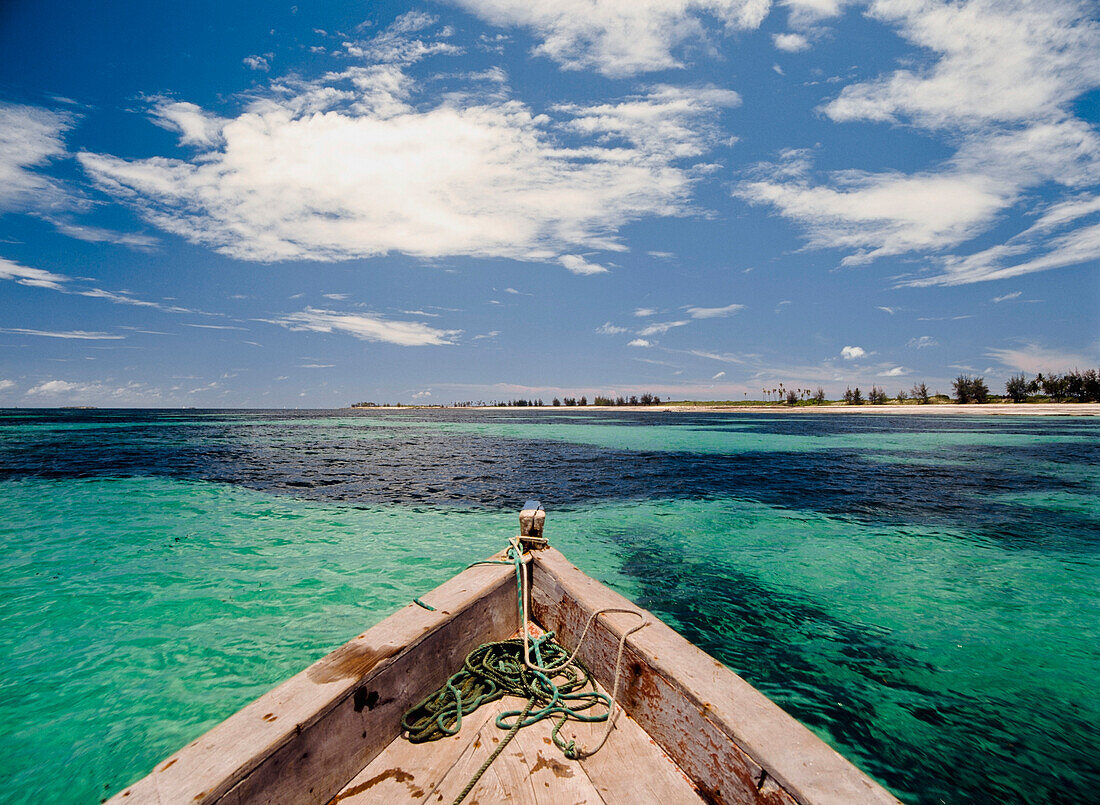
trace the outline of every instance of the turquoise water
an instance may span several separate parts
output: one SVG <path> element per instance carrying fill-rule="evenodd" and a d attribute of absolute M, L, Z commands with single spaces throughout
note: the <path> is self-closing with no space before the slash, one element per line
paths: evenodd
<path fill-rule="evenodd" d="M 1100 531 L 1095 500 L 1100 488 L 1100 424 L 1088 419 L 916 418 L 861 416 L 658 415 L 441 414 L 206 412 L 11 412 L 0 412 L 0 657 L 0 788 L 11 801 L 99 801 L 147 772 L 156 762 L 280 681 L 504 543 L 527 495 L 544 498 L 551 541 L 582 568 L 651 610 L 741 674 L 907 802 L 1088 801 L 1099 788 Z"/>

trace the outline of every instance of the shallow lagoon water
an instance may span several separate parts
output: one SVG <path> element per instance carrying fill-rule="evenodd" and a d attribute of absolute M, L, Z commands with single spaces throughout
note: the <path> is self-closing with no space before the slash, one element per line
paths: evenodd
<path fill-rule="evenodd" d="M 526 496 L 542 497 L 549 510 L 549 537 L 580 567 L 657 614 L 754 684 L 907 802 L 1087 801 L 1100 785 L 1100 709 L 1094 691 L 1100 672 L 1100 530 L 1095 503 L 1100 487 L 1100 423 L 1079 418 L 927 417 L 554 412 L 246 412 L 24 411 L 0 413 L 0 607 L 3 674 L 0 678 L 0 781 L 15 801 L 96 801 L 146 773 L 158 761 L 276 683 L 504 543 Z"/>

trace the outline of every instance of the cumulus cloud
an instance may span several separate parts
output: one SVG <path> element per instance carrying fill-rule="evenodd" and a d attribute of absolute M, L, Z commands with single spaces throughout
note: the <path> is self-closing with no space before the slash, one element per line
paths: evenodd
<path fill-rule="evenodd" d="M 635 347 L 641 347 L 645 348 L 653 346 L 652 342 L 646 339 L 640 338 L 631 340 L 628 344 L 628 346 Z"/>
<path fill-rule="evenodd" d="M 302 311 L 290 314 L 273 322 L 295 331 L 310 331 L 328 333 L 345 333 L 366 341 L 382 342 L 405 346 L 425 346 L 454 344 L 454 338 L 462 331 L 437 329 L 419 322 L 395 321 L 371 314 L 345 313 L 309 307 Z"/>
<path fill-rule="evenodd" d="M 866 356 L 866 352 L 862 347 L 856 346 L 844 346 L 841 351 L 841 357 L 845 360 L 855 360 Z"/>
<path fill-rule="evenodd" d="M 704 319 L 730 316 L 744 309 L 745 305 L 736 303 L 720 307 L 705 308 L 703 307 L 689 307 L 685 310 L 692 319 Z"/>
<path fill-rule="evenodd" d="M 265 54 L 263 55 L 253 55 L 245 57 L 242 62 L 245 66 L 254 71 L 268 72 L 270 68 L 269 60 L 272 54 Z"/>
<path fill-rule="evenodd" d="M 803 35 L 796 33 L 783 33 L 773 35 L 773 41 L 776 48 L 786 52 L 798 52 L 808 49 L 810 45 L 809 40 Z"/>
<path fill-rule="evenodd" d="M 593 69 L 609 76 L 620 77 L 656 70 L 681 67 L 681 63 L 673 52 L 682 45 L 704 43 L 709 35 L 703 21 L 709 18 L 718 21 L 727 32 L 757 28 L 770 10 L 770 0 L 569 0 L 551 2 L 530 2 L 526 0 L 450 0 L 494 25 L 530 28 L 539 41 L 534 53 L 551 58 L 568 70 Z"/>
<path fill-rule="evenodd" d="M 156 123 L 179 130 L 181 143 L 196 148 L 191 158 L 126 159 L 103 153 L 80 153 L 80 163 L 99 188 L 132 205 L 146 220 L 164 230 L 238 259 L 265 262 L 302 259 L 332 261 L 401 253 L 424 258 L 448 256 L 498 257 L 557 263 L 577 274 L 602 273 L 606 268 L 581 253 L 624 250 L 617 232 L 628 223 L 650 217 L 689 214 L 692 188 L 702 173 L 688 161 L 712 143 L 707 124 L 720 106 L 735 102 L 736 94 L 720 89 L 654 87 L 619 104 L 559 107 L 552 115 L 537 114 L 497 86 L 443 95 L 443 101 L 425 102 L 405 68 L 425 54 L 394 51 L 408 35 L 399 30 L 383 33 L 389 44 L 380 51 L 376 40 L 347 44 L 344 52 L 369 60 L 313 80 L 285 76 L 256 91 L 244 111 L 228 119 L 190 104 L 157 100 L 151 109 Z M 562 131 L 587 138 L 579 147 L 564 147 L 556 134 Z"/>

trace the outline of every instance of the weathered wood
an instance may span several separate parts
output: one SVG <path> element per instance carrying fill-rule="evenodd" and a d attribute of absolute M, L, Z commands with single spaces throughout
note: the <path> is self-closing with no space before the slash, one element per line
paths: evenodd
<path fill-rule="evenodd" d="M 580 762 L 565 759 L 551 740 L 552 721 L 544 721 L 521 730 L 470 794 L 468 801 L 548 804 L 589 802 L 611 805 L 662 805 L 699 804 L 702 800 L 687 778 L 633 720 L 621 714 L 614 732 L 599 753 Z M 332 800 L 328 805 L 365 805 L 382 802 L 450 803 L 507 733 L 494 724 L 497 714 L 523 706 L 519 699 L 509 698 L 484 706 L 465 719 L 460 734 L 436 742 L 414 745 L 399 736 Z M 598 738 L 603 725 L 572 723 L 567 729 L 576 728 L 577 737 L 590 745 Z"/>
<path fill-rule="evenodd" d="M 149 776 L 118 793 L 111 802 L 245 803 L 262 801 L 286 803 L 327 801 L 398 734 L 401 714 L 439 685 L 447 669 L 460 663 L 470 648 L 486 641 L 504 639 L 518 627 L 513 569 L 506 566 L 479 566 L 465 571 L 421 598 L 437 609 L 433 612 L 411 604 L 252 703 L 157 766 Z"/>
<path fill-rule="evenodd" d="M 764 778 L 763 771 L 795 800 L 806 805 L 851 805 L 855 803 L 897 804 L 896 799 L 748 683 L 650 614 L 650 625 L 628 638 L 619 699 L 644 729 L 699 786 L 706 796 L 723 803 L 766 803 L 773 797 L 759 790 Z M 608 607 L 638 609 L 623 597 L 585 575 L 555 549 L 539 552 L 532 565 L 532 615 L 546 628 L 555 631 L 563 644 L 573 647 L 590 613 Z M 594 625 L 579 656 L 610 686 L 619 634 L 637 623 L 626 615 L 607 615 Z"/>
<path fill-rule="evenodd" d="M 660 803 L 664 805 L 702 801 L 696 788 L 686 775 L 628 713 L 620 711 L 614 728 L 607 741 L 597 753 L 582 760 L 580 764 L 606 803 Z M 567 725 L 563 730 L 575 738 L 578 746 L 593 747 L 603 735 L 605 723 Z"/>
<path fill-rule="evenodd" d="M 330 801 L 328 805 L 367 805 L 380 802 L 427 801 L 458 761 L 478 733 L 495 717 L 498 711 L 485 705 L 463 719 L 462 728 L 456 735 L 425 744 L 412 744 L 402 737 L 397 737 L 358 774 Z"/>

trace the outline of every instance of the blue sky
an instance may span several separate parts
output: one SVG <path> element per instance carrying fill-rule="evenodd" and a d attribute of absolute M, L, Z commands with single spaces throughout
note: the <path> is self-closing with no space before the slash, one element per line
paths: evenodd
<path fill-rule="evenodd" d="M 848 386 L 906 388 L 921 380 L 945 392 L 959 372 L 983 374 L 995 390 L 1012 373 L 1082 368 L 1100 362 L 1100 28 L 1093 3 L 902 0 L 544 0 L 459 0 L 419 3 L 118 2 L 108 5 L 15 0 L 0 7 L 0 405 L 337 406 L 360 400 L 418 402 L 652 392 L 676 399 L 759 399 L 763 387 L 824 388 L 834 398 Z"/>

